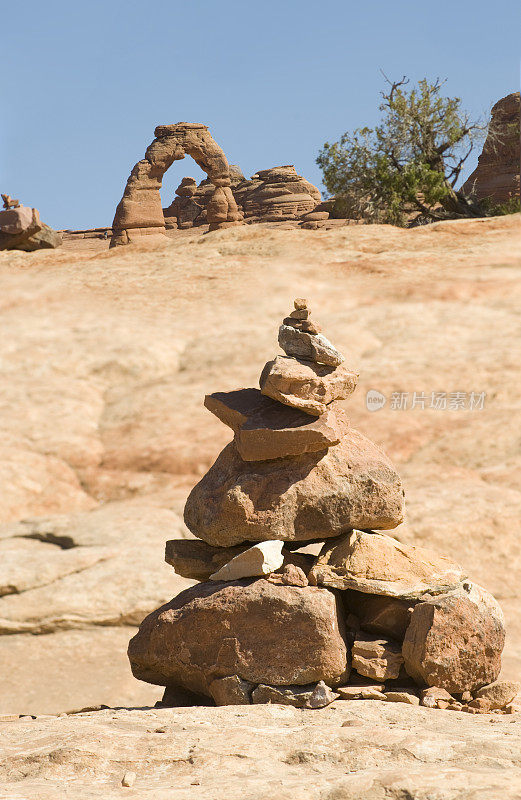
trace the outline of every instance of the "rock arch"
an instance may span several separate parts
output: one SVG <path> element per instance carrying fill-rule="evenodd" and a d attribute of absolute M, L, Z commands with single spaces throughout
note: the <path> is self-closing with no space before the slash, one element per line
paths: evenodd
<path fill-rule="evenodd" d="M 230 170 L 225 154 L 213 139 L 206 126 L 201 123 L 181 123 L 157 126 L 154 132 L 155 139 L 147 149 L 144 158 L 135 165 L 127 181 L 123 196 L 116 209 L 112 230 L 111 247 L 128 244 L 136 237 L 145 234 L 166 233 L 160 193 L 163 175 L 174 161 L 183 159 L 186 154 L 190 155 L 208 176 L 215 188 L 207 209 L 208 220 L 211 230 L 241 223 L 243 217 L 239 211 L 231 190 Z"/>

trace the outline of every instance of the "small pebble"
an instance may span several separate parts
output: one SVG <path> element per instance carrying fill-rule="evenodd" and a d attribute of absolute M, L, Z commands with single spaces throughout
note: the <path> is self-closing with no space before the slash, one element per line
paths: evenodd
<path fill-rule="evenodd" d="M 349 719 L 344 721 L 341 725 L 341 727 L 358 727 L 363 726 L 364 723 L 361 720 L 357 719 Z"/>
<path fill-rule="evenodd" d="M 296 298 L 294 301 L 294 306 L 296 310 L 304 309 L 307 308 L 307 300 L 303 298 Z"/>
<path fill-rule="evenodd" d="M 125 787 L 131 787 L 134 785 L 136 778 L 136 773 L 131 771 L 125 773 L 121 782 L 121 785 Z"/>

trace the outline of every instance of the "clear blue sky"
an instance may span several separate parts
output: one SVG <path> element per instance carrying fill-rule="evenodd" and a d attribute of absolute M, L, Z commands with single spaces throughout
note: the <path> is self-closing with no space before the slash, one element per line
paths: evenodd
<path fill-rule="evenodd" d="M 376 121 L 382 68 L 390 77 L 447 77 L 446 92 L 461 97 L 470 112 L 485 115 L 497 99 L 519 88 L 521 0 L 432 0 L 313 1 L 309 0 L 156 0 L 147 3 L 134 0 L 8 0 L 0 8 L 0 41 L 3 65 L 0 136 L 0 189 L 39 209 L 43 220 L 57 229 L 109 225 L 131 167 L 142 157 L 157 124 L 187 121 L 206 123 L 232 163 L 238 163 L 246 175 L 279 164 L 294 163 L 298 172 L 320 186 L 321 174 L 314 161 L 323 141 L 337 139 L 343 131 Z M 189 157 L 173 164 L 164 181 L 162 200 L 167 205 L 181 176 L 203 177 Z"/>

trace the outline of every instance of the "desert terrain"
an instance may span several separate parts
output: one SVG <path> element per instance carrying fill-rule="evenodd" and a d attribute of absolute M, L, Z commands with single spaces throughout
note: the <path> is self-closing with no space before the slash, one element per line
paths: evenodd
<path fill-rule="evenodd" d="M 58 251 L 0 252 L 1 314 L 0 467 L 0 713 L 14 718 L 1 724 L 5 755 L 0 756 L 0 786 L 4 781 L 10 798 L 57 796 L 120 797 L 123 772 L 135 768 L 140 796 L 188 797 L 205 787 L 206 797 L 232 797 L 231 774 L 242 776 L 245 797 L 301 797 L 334 800 L 353 797 L 384 798 L 518 797 L 520 724 L 516 716 L 471 715 L 368 701 L 338 702 L 320 712 L 274 707 L 148 710 L 161 696 L 161 689 L 136 681 L 130 673 L 125 647 L 144 616 L 190 584 L 163 562 L 165 540 L 189 535 L 181 517 L 186 496 L 232 436 L 202 405 L 205 393 L 257 385 L 261 365 L 278 353 L 277 328 L 296 296 L 307 297 L 315 317 L 361 379 L 354 395 L 343 404 L 352 425 L 386 449 L 406 485 L 407 520 L 392 534 L 402 541 L 432 547 L 462 563 L 471 578 L 494 594 L 505 611 L 507 630 L 502 676 L 519 680 L 521 659 L 519 519 L 521 515 L 521 224 L 520 215 L 443 223 L 407 230 L 386 226 L 347 225 L 317 231 L 262 223 L 205 233 L 196 228 L 110 250 L 105 239 L 68 240 Z M 369 412 L 365 395 L 372 389 L 386 396 L 384 407 Z M 69 716 L 49 716 L 102 703 L 108 710 Z M 430 408 L 432 392 L 446 393 L 447 408 Z"/>

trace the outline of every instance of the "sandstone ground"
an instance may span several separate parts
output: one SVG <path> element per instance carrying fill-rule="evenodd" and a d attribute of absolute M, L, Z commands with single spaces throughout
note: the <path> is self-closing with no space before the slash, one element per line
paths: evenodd
<path fill-rule="evenodd" d="M 496 595 L 506 614 L 507 632 L 503 676 L 519 679 L 521 658 L 519 517 L 521 513 L 520 389 L 521 325 L 521 235 L 519 215 L 494 219 L 445 223 L 407 231 L 385 226 L 350 226 L 316 232 L 268 225 L 244 226 L 203 235 L 200 230 L 177 232 L 161 244 L 151 241 L 109 251 L 106 240 L 70 241 L 57 251 L 0 253 L 0 361 L 3 377 L 0 399 L 0 660 L 4 677 L 0 691 L 0 714 L 50 714 L 95 703 L 132 707 L 153 704 L 161 691 L 131 678 L 124 647 L 144 615 L 190 584 L 162 562 L 165 540 L 189 535 L 181 520 L 187 493 L 232 436 L 202 405 L 205 393 L 258 385 L 259 367 L 278 353 L 277 326 L 296 296 L 308 297 L 315 319 L 361 377 L 355 395 L 342 403 L 352 424 L 388 451 L 406 487 L 407 521 L 393 534 L 402 541 L 432 547 L 460 562 L 474 580 Z M 281 767 L 285 787 L 309 785 L 313 775 L 339 770 L 327 791 L 321 777 L 309 797 L 352 797 L 340 782 L 363 768 L 351 762 L 365 738 L 356 733 L 356 748 L 338 739 L 364 730 L 372 743 L 390 737 L 388 750 L 370 756 L 381 769 L 410 771 L 408 758 L 427 776 L 443 769 L 451 782 L 455 747 L 472 759 L 472 737 L 484 737 L 477 786 L 490 786 L 488 798 L 508 786 L 502 771 L 514 765 L 512 751 L 516 717 L 475 717 L 367 702 L 358 713 L 365 727 L 341 728 L 334 712 L 281 711 L 282 726 L 275 710 L 248 709 L 240 722 L 250 761 L 218 749 L 216 731 L 236 723 L 233 709 L 164 712 L 121 711 L 37 721 L 6 723 L 5 743 L 11 758 L 19 752 L 20 772 L 4 772 L 7 780 L 41 780 L 63 781 L 65 796 L 120 795 L 119 783 L 134 743 L 151 775 L 155 757 L 146 742 L 164 739 L 145 730 L 157 724 L 189 725 L 203 752 L 217 763 L 221 784 L 211 796 L 227 796 L 224 765 L 237 764 L 262 778 L 259 730 L 274 725 L 296 740 L 295 749 L 309 754 Z M 98 749 L 113 725 L 123 734 L 109 754 L 89 749 L 81 768 L 82 732 L 90 731 Z M 421 732 L 437 746 L 410 757 L 392 736 L 401 729 L 417 743 Z M 189 788 L 194 767 L 179 743 L 179 767 L 163 768 L 172 785 L 176 768 Z M 387 397 L 385 406 L 372 414 L 366 408 L 366 393 L 373 388 Z M 432 391 L 452 394 L 454 409 L 430 409 Z M 100 780 L 80 795 L 81 773 L 91 761 Z M 470 392 L 485 393 L 484 407 L 468 410 Z M 392 393 L 407 393 L 408 409 L 393 408 Z M 257 784 L 248 787 L 252 797 L 270 796 Z M 149 783 L 150 796 L 159 797 L 165 787 Z M 407 797 L 405 784 L 386 796 Z M 374 778 L 370 792 L 380 791 Z"/>

